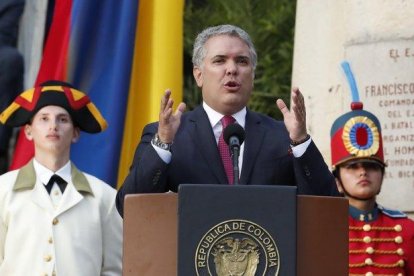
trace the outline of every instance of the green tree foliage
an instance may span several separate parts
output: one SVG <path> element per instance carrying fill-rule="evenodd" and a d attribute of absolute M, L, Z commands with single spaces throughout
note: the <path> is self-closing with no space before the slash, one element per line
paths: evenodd
<path fill-rule="evenodd" d="M 258 54 L 258 65 L 256 69 L 254 93 L 249 104 L 250 109 L 264 113 L 275 118 L 281 118 L 280 112 L 275 105 L 275 99 L 281 98 L 288 102 L 290 93 L 293 51 L 293 44 L 296 1 L 288 0 L 186 0 L 184 19 L 184 99 L 191 110 L 202 101 L 200 92 L 192 76 L 192 65 L 191 60 L 193 43 L 197 34 L 206 27 L 223 24 L 231 24 L 239 26 L 247 31 L 251 36 Z"/>

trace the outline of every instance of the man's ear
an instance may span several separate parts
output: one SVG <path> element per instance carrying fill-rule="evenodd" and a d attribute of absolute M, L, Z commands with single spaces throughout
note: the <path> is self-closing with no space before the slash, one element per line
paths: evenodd
<path fill-rule="evenodd" d="M 72 143 L 76 143 L 79 139 L 80 135 L 80 131 L 79 127 L 75 127 L 73 132 Z"/>
<path fill-rule="evenodd" d="M 203 84 L 203 77 L 201 68 L 200 68 L 196 66 L 194 66 L 193 69 L 193 74 L 195 81 L 196 79 L 197 86 L 201 88 Z"/>
<path fill-rule="evenodd" d="M 33 139 L 31 125 L 27 124 L 26 124 L 24 128 L 24 132 L 26 137 L 29 141 L 32 141 Z"/>

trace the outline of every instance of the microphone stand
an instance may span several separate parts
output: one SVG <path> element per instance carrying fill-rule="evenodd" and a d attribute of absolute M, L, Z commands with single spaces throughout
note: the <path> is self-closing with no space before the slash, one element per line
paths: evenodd
<path fill-rule="evenodd" d="M 233 183 L 234 185 L 238 185 L 239 183 L 239 163 L 240 147 L 238 146 L 232 146 L 231 149 L 231 154 L 233 166 Z"/>
<path fill-rule="evenodd" d="M 231 184 L 238 185 L 239 183 L 239 164 L 240 146 L 243 142 L 245 137 L 245 133 L 243 128 L 238 124 L 230 124 L 230 125 L 226 127 L 223 131 L 223 137 L 225 141 L 229 146 L 230 154 L 232 159 L 233 175 L 233 183 Z"/>

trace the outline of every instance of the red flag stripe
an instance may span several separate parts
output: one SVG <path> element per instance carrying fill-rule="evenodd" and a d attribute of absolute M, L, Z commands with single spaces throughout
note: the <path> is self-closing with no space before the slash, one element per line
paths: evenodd
<path fill-rule="evenodd" d="M 66 80 L 66 64 L 68 51 L 70 32 L 72 0 L 61 0 L 55 2 L 55 6 L 53 19 L 46 42 L 40 67 L 35 86 L 47 80 L 53 79 L 58 80 Z M 26 139 L 23 129 L 22 127 L 16 143 L 14 155 L 11 164 L 10 169 L 17 169 L 28 163 L 34 155 L 34 149 L 33 142 Z"/>

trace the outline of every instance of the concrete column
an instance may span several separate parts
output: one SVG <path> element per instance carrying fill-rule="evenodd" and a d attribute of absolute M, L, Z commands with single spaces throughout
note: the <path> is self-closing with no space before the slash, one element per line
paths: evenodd
<path fill-rule="evenodd" d="M 307 109 L 308 128 L 313 138 L 327 161 L 330 165 L 330 128 L 334 120 L 343 113 L 350 111 L 351 95 L 350 88 L 339 64 L 345 60 L 349 62 L 357 83 L 360 98 L 364 105 L 364 109 L 375 114 L 381 120 L 385 151 L 385 159 L 389 164 L 381 193 L 377 200 L 385 206 L 410 212 L 414 212 L 414 34 L 414 0 L 340 0 L 336 1 L 326 0 L 297 0 L 297 8 L 292 85 L 300 87 L 305 96 Z"/>

